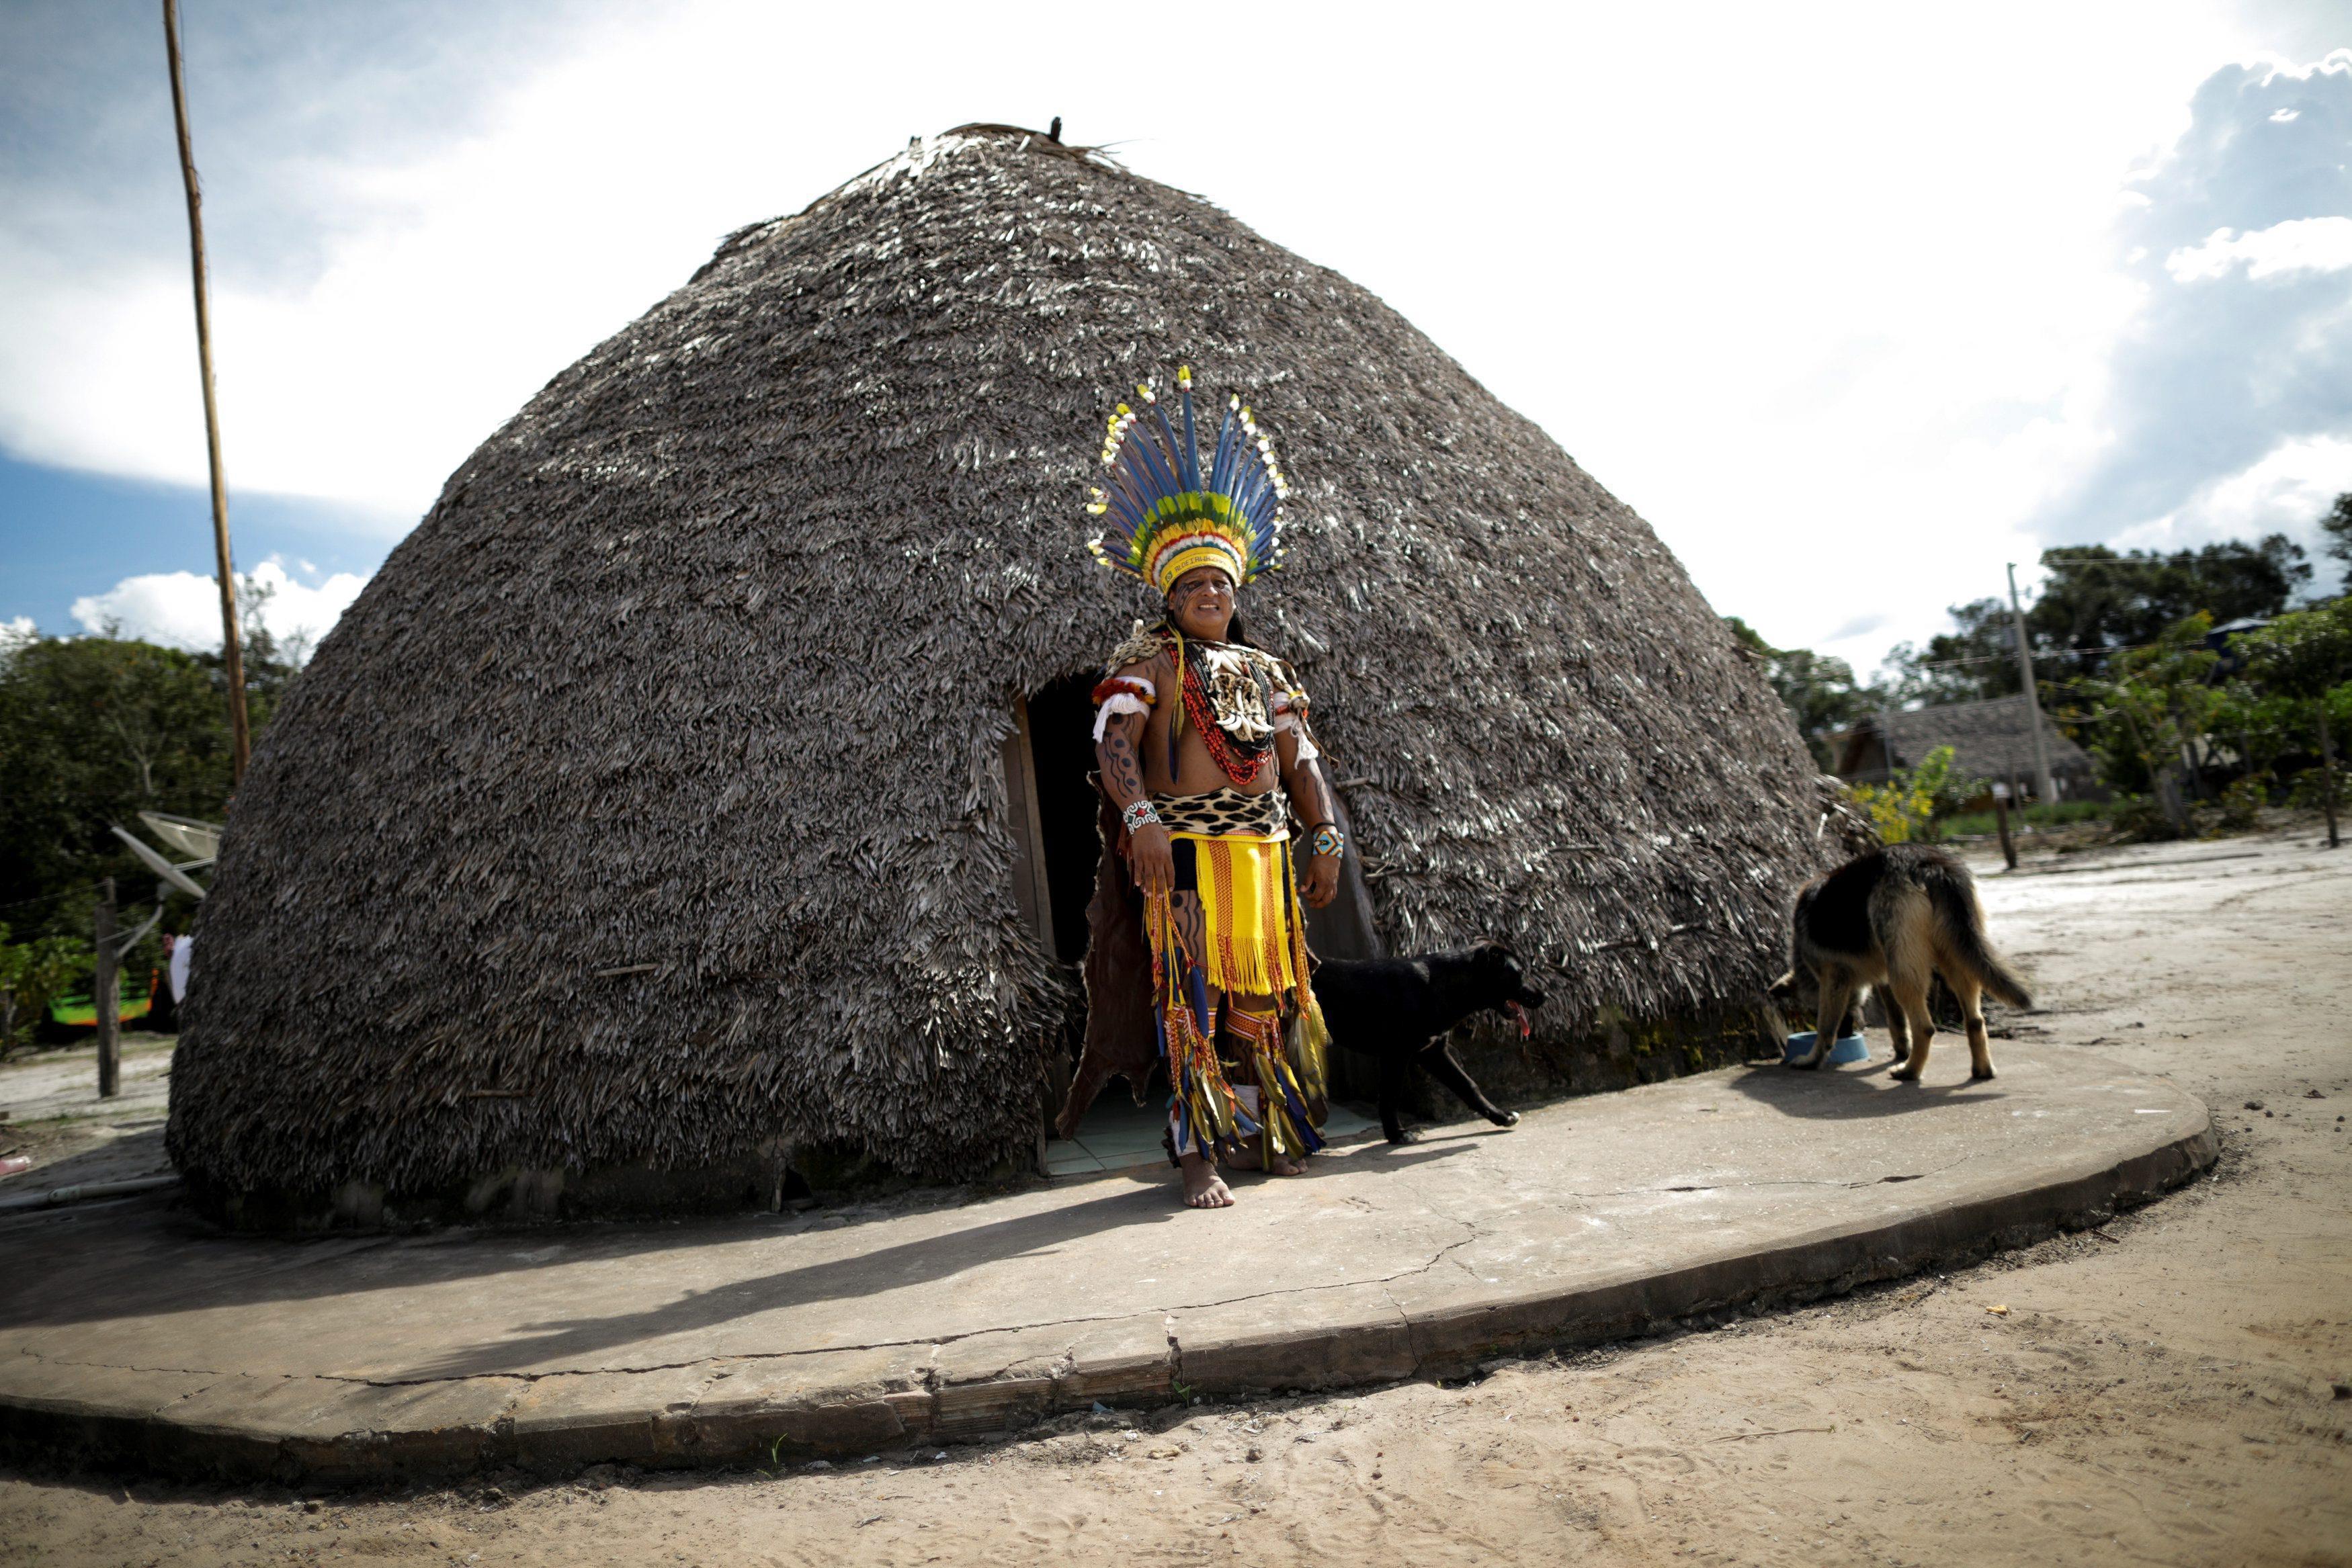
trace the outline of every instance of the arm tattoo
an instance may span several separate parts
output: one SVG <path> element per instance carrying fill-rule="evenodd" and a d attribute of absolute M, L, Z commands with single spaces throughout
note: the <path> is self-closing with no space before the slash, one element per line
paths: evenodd
<path fill-rule="evenodd" d="M 1122 808 L 1146 797 L 1140 767 L 1129 727 L 1115 721 L 1107 730 L 1097 753 L 1105 789 Z"/>
<path fill-rule="evenodd" d="M 1146 730 L 1149 715 L 1141 713 L 1124 713 L 1111 716 L 1097 751 L 1104 789 L 1122 808 L 1149 797 L 1137 746 Z M 1159 662 L 1129 667 L 1119 674 L 1150 680 L 1155 687 L 1164 687 L 1173 670 L 1163 672 Z"/>

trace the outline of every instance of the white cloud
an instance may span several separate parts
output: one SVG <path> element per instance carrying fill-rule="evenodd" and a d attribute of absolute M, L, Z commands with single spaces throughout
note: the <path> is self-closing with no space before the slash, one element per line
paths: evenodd
<path fill-rule="evenodd" d="M 2111 541 L 2119 549 L 2180 549 L 2224 539 L 2247 539 L 2283 531 L 2315 555 L 2323 542 L 2315 526 L 2337 495 L 2352 491 L 2352 435 L 2315 437 L 2283 443 L 2250 466 L 2201 486 L 2183 505 L 2161 517 L 2125 529 Z M 2322 587 L 2328 581 L 2324 563 L 2319 570 Z"/>
<path fill-rule="evenodd" d="M 86 631 L 96 634 L 111 629 L 128 637 L 194 651 L 215 651 L 221 644 L 221 622 L 215 578 L 176 570 L 128 577 L 103 592 L 76 599 L 70 612 Z M 354 573 L 337 573 L 316 584 L 306 584 L 288 572 L 283 562 L 273 557 L 247 576 L 268 596 L 261 612 L 262 622 L 279 642 L 315 644 L 331 627 L 364 586 L 364 580 Z"/>
<path fill-rule="evenodd" d="M 2135 302 L 2075 385 L 2081 404 L 2068 418 L 2073 447 L 2065 460 L 2038 465 L 2051 486 L 2021 520 L 2042 544 L 2202 542 L 2252 527 L 2308 539 L 2327 497 L 2318 493 L 2352 429 L 2352 180 L 2341 150 L 2352 141 L 2352 50 L 2338 50 L 2305 68 L 2263 60 L 2214 70 L 2191 96 L 2189 125 L 2130 182 L 2147 200 L 2120 212 L 2113 242 Z"/>
<path fill-rule="evenodd" d="M 28 616 L 17 615 L 0 622 L 0 657 L 4 657 L 37 638 L 38 631 L 33 620 Z"/>
<path fill-rule="evenodd" d="M 2165 260 L 2166 270 L 2177 280 L 2184 283 L 2222 277 L 2242 264 L 2249 280 L 2258 280 L 2284 274 L 2334 272 L 2352 267 L 2352 216 L 2326 216 L 2285 221 L 2261 230 L 2236 235 L 2227 227 L 2219 228 L 2200 245 L 2175 249 Z"/>

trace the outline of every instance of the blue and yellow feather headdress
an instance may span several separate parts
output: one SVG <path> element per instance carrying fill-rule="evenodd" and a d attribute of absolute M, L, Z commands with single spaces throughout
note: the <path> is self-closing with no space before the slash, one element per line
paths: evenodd
<path fill-rule="evenodd" d="M 1135 389 L 1150 417 L 1121 402 L 1110 417 L 1101 458 L 1108 473 L 1107 486 L 1094 488 L 1088 512 L 1108 518 L 1106 531 L 1088 541 L 1089 551 L 1102 563 L 1136 578 L 1163 596 L 1180 577 L 1201 566 L 1217 566 L 1243 584 L 1279 566 L 1283 551 L 1278 540 L 1287 485 L 1268 442 L 1237 396 L 1231 396 L 1207 476 L 1201 472 L 1189 366 L 1180 366 L 1177 375 L 1182 434 L 1181 441 L 1150 380 Z"/>

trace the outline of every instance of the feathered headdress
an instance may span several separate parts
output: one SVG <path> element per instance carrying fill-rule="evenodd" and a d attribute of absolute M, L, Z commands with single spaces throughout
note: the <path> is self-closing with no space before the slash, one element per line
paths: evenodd
<path fill-rule="evenodd" d="M 1181 442 L 1150 381 L 1136 387 L 1149 419 L 1122 402 L 1110 418 L 1101 457 L 1108 472 L 1108 486 L 1093 488 L 1089 512 L 1108 518 L 1106 532 L 1088 541 L 1096 559 L 1142 581 L 1162 595 L 1186 572 L 1204 565 L 1218 566 L 1242 584 L 1280 565 L 1281 502 L 1287 493 L 1286 481 L 1247 407 L 1231 396 L 1208 475 L 1201 473 L 1189 366 L 1180 366 L 1177 375 L 1182 431 Z"/>

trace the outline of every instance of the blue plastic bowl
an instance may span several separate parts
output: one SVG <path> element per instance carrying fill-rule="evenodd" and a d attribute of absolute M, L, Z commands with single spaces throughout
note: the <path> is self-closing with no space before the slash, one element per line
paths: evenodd
<path fill-rule="evenodd" d="M 1869 1061 L 1869 1052 L 1864 1036 L 1856 1034 L 1843 1037 L 1835 1042 L 1825 1060 L 1827 1065 L 1844 1065 Z M 1789 1036 L 1785 1050 L 1785 1060 L 1795 1061 L 1810 1053 L 1816 1039 L 1816 1031 L 1804 1031 Z"/>

